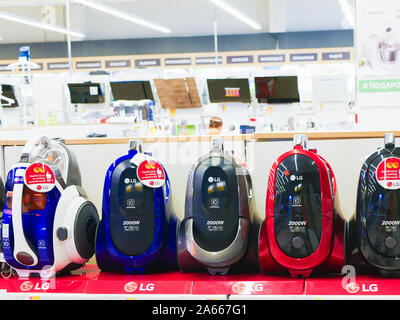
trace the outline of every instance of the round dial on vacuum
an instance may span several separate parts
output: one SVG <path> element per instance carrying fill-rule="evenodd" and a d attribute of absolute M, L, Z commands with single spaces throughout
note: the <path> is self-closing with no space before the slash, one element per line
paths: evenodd
<path fill-rule="evenodd" d="M 280 248 L 286 255 L 296 258 L 302 258 L 307 256 L 314 252 L 317 248 L 321 239 L 322 225 L 321 191 L 320 182 L 320 175 L 318 167 L 312 159 L 304 155 L 298 154 L 294 154 L 284 159 L 277 168 L 275 182 L 274 209 L 274 224 L 276 240 Z"/>

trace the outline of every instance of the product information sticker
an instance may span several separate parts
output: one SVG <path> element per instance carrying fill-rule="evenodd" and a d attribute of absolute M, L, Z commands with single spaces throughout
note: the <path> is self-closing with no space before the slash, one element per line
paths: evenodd
<path fill-rule="evenodd" d="M 43 192 L 41 193 L 47 192 L 53 189 L 55 185 L 55 177 L 54 173 L 51 168 L 47 165 L 39 162 L 40 163 L 35 163 L 31 165 L 26 169 L 25 174 L 24 181 L 26 186 L 32 190 L 38 192 Z"/>
<path fill-rule="evenodd" d="M 400 158 L 395 157 L 391 157 L 385 159 L 379 163 L 375 172 L 376 179 L 380 185 L 386 189 L 392 189 L 390 190 L 400 189 Z"/>
<path fill-rule="evenodd" d="M 137 166 L 137 176 L 141 183 L 146 186 L 153 188 L 158 188 L 164 185 L 166 179 L 164 170 L 160 163 L 154 159 L 150 156 L 142 153 L 138 153 L 132 158 L 131 162 Z"/>

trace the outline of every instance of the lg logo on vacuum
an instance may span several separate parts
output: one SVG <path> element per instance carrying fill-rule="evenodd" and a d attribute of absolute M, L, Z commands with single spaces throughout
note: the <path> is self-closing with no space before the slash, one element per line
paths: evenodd
<path fill-rule="evenodd" d="M 303 176 L 299 175 L 301 176 L 291 175 L 290 178 L 291 181 L 301 181 L 303 180 Z"/>
<path fill-rule="evenodd" d="M 360 285 L 356 283 L 350 283 L 346 285 L 346 291 L 352 294 L 354 294 L 360 291 L 361 289 L 361 292 L 378 292 L 378 285 L 376 284 L 371 284 L 368 286 L 365 284 Z"/>

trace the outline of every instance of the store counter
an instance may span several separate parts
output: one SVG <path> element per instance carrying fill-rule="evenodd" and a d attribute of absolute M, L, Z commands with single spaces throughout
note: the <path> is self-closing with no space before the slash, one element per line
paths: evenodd
<path fill-rule="evenodd" d="M 228 141 L 234 140 L 245 141 L 255 141 L 259 142 L 263 141 L 286 140 L 291 140 L 295 134 L 304 134 L 308 136 L 309 140 L 325 140 L 348 139 L 361 139 L 382 138 L 387 131 L 346 131 L 338 132 L 334 131 L 328 132 L 307 131 L 303 132 L 275 132 L 234 135 L 222 135 L 223 138 Z M 202 136 L 184 136 L 148 137 L 134 137 L 138 139 L 142 139 L 144 143 L 157 143 L 161 142 L 165 143 L 172 142 L 210 141 L 214 135 L 204 135 Z M 131 137 L 123 137 L 119 138 L 111 137 L 107 138 L 66 138 L 65 140 L 68 145 L 89 144 L 117 144 L 126 143 L 133 138 Z M 0 138 L 0 146 L 15 146 L 24 145 L 27 139 L 31 134 L 30 130 L 21 134 L 27 137 L 24 139 L 9 139 Z M 22 126 L 21 128 L 0 128 L 0 135 L 5 132 L 25 130 Z M 66 132 L 70 133 L 76 126 L 65 126 Z M 396 137 L 400 137 L 400 131 L 395 131 Z M 35 127 L 38 131 L 34 134 L 38 134 L 41 127 Z M 81 128 L 82 126 L 77 125 L 76 128 Z M 43 132 L 43 134 L 52 133 L 51 132 Z M 44 127 L 50 129 L 53 127 Z"/>

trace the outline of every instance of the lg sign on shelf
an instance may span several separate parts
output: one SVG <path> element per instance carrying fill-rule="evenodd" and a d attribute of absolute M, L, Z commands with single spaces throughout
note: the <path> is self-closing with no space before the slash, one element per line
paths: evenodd
<path fill-rule="evenodd" d="M 126 292 L 131 293 L 136 291 L 145 292 L 147 291 L 148 292 L 154 291 L 155 287 L 156 286 L 152 283 L 145 284 L 143 283 L 137 284 L 139 283 L 133 282 L 129 282 L 125 284 L 124 289 Z"/>
<path fill-rule="evenodd" d="M 356 283 L 350 283 L 346 285 L 346 290 L 348 293 L 355 294 L 361 291 L 362 292 L 366 292 L 364 293 L 370 292 L 374 293 L 378 292 L 378 285 L 376 284 L 372 284 L 368 285 L 364 284 L 360 285 Z"/>

